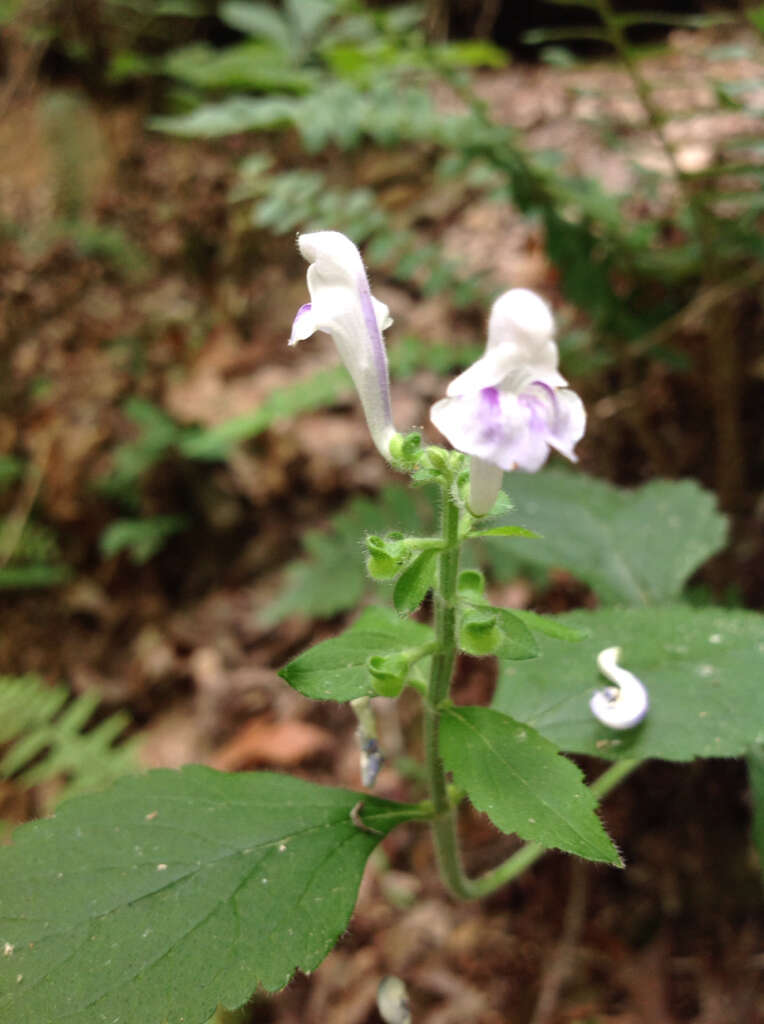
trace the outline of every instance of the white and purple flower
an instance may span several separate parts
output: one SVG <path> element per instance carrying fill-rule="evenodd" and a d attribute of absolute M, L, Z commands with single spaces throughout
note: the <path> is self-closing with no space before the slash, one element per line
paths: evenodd
<path fill-rule="evenodd" d="M 472 456 L 470 471 L 470 509 L 479 516 L 490 512 L 500 488 L 503 471 L 518 468 L 534 473 L 544 464 L 552 447 L 572 461 L 577 461 L 573 448 L 585 431 L 586 414 L 579 396 L 566 386 L 567 382 L 558 370 L 558 353 L 554 338 L 554 322 L 548 306 L 534 293 L 525 289 L 512 289 L 499 298 L 491 310 L 485 354 L 449 384 L 446 397 L 433 405 L 430 419 L 455 448 Z"/>
<path fill-rule="evenodd" d="M 307 281 L 311 302 L 302 306 L 295 317 L 289 344 L 294 345 L 320 330 L 331 335 L 342 359 L 352 378 L 359 395 L 373 440 L 383 457 L 390 459 L 389 444 L 396 432 L 392 420 L 387 357 L 382 332 L 392 323 L 387 306 L 372 296 L 360 253 L 351 240 L 339 232 L 323 231 L 299 235 L 298 240 L 300 252 L 310 264 L 307 273 Z"/>

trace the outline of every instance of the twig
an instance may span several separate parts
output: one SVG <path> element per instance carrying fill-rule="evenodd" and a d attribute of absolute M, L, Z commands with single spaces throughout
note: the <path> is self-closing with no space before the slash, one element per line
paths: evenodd
<path fill-rule="evenodd" d="M 584 921 L 588 897 L 587 866 L 584 861 L 572 858 L 570 869 L 570 882 L 560 941 L 542 978 L 539 993 L 530 1024 L 549 1024 L 558 1002 L 561 990 L 571 971 L 576 955 L 576 948 Z"/>

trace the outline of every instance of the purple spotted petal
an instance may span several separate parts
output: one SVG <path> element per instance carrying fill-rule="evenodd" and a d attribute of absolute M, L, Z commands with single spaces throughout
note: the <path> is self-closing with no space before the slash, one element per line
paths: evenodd
<path fill-rule="evenodd" d="M 536 472 L 546 461 L 551 445 L 569 458 L 574 459 L 573 447 L 583 434 L 585 415 L 579 397 L 567 389 L 556 391 L 539 382 L 535 382 L 518 395 L 495 388 L 485 388 L 476 394 L 447 398 L 435 404 L 431 411 L 431 420 L 456 449 L 506 470 L 520 468 L 529 472 Z"/>

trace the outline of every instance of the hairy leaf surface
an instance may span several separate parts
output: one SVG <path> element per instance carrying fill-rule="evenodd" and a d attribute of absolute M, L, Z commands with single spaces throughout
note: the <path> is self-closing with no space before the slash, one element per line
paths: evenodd
<path fill-rule="evenodd" d="M 311 699 L 345 701 L 376 693 L 366 666 L 369 656 L 392 654 L 430 642 L 434 638 L 431 628 L 418 622 L 403 620 L 389 608 L 367 608 L 352 626 L 340 635 L 313 646 L 280 670 L 280 675 L 293 687 Z"/>
<path fill-rule="evenodd" d="M 541 657 L 532 662 L 502 665 L 492 706 L 531 725 L 562 749 L 611 759 L 656 757 L 681 762 L 695 757 L 742 756 L 752 743 L 764 736 L 764 617 L 755 613 L 678 605 L 653 608 L 611 609 L 572 612 L 558 617 L 563 625 L 586 631 L 589 635 L 577 643 L 564 646 L 540 636 Z M 644 721 L 632 730 L 616 732 L 600 724 L 589 711 L 589 700 L 595 690 L 610 684 L 598 671 L 596 657 L 602 649 L 621 646 L 620 665 L 634 673 L 647 688 L 651 705 Z"/>
<path fill-rule="evenodd" d="M 367 858 L 380 837 L 418 811 L 364 795 L 361 811 L 366 832 L 350 819 L 361 795 L 268 773 L 229 775 L 196 765 L 178 772 L 162 770 L 120 781 L 104 793 L 77 798 L 64 804 L 54 817 L 18 828 L 12 846 L 0 850 L 0 1020 L 17 1024 L 203 1024 L 220 1002 L 232 1008 L 244 1004 L 258 984 L 271 991 L 283 988 L 296 969 L 311 970 L 319 964 L 348 924 Z"/>
<path fill-rule="evenodd" d="M 691 574 L 726 543 L 726 520 L 716 509 L 713 495 L 699 487 L 694 481 L 654 481 L 635 490 L 622 489 L 596 479 L 556 468 L 539 475 L 514 475 L 510 495 L 516 507 L 513 518 L 529 523 L 543 535 L 543 543 L 530 545 L 518 540 L 484 538 L 483 543 L 490 546 L 491 558 L 496 565 L 509 552 L 513 562 L 568 570 L 590 586 L 605 604 L 645 605 L 675 600 Z"/>
<path fill-rule="evenodd" d="M 503 831 L 590 859 L 620 865 L 620 857 L 596 815 L 596 800 L 586 786 L 580 769 L 557 751 L 556 747 L 531 728 L 490 708 L 476 707 L 453 707 L 444 712 L 441 728 L 442 757 L 447 767 L 478 809 L 485 812 L 497 827 Z"/>

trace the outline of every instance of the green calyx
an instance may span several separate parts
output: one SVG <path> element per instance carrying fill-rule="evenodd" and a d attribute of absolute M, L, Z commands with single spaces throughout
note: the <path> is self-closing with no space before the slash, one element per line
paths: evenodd
<path fill-rule="evenodd" d="M 422 686 L 420 679 L 411 677 L 410 673 L 412 666 L 432 653 L 435 646 L 433 642 L 418 647 L 414 647 L 388 655 L 373 655 L 368 658 L 366 664 L 367 669 L 372 678 L 375 691 L 379 696 L 392 697 L 397 697 L 405 685 L 411 685 L 418 689 Z"/>
<path fill-rule="evenodd" d="M 459 626 L 458 641 L 459 647 L 467 653 L 476 656 L 484 656 L 494 654 L 501 646 L 504 640 L 504 634 L 498 626 L 496 616 L 489 609 L 485 611 L 479 610 L 472 611 L 463 616 Z"/>
<path fill-rule="evenodd" d="M 483 600 L 485 591 L 486 582 L 483 573 L 478 570 L 469 569 L 460 572 L 457 582 L 457 591 L 458 595 L 466 600 L 477 602 Z"/>
<path fill-rule="evenodd" d="M 404 472 L 411 472 L 416 466 L 421 450 L 421 435 L 415 431 L 405 435 L 395 434 L 389 443 L 389 450 L 392 463 L 394 467 Z"/>
<path fill-rule="evenodd" d="M 374 655 L 367 660 L 367 668 L 374 681 L 374 689 L 379 696 L 392 697 L 397 697 L 403 688 L 408 673 L 409 663 L 404 654 L 395 654 L 390 656 Z"/>
<path fill-rule="evenodd" d="M 392 532 L 383 537 L 372 535 L 367 536 L 365 542 L 367 550 L 366 568 L 371 578 L 380 581 L 391 580 L 399 576 L 417 556 L 425 552 L 436 553 L 444 548 L 443 539 L 436 537 L 428 537 L 406 536 L 399 532 Z"/>

